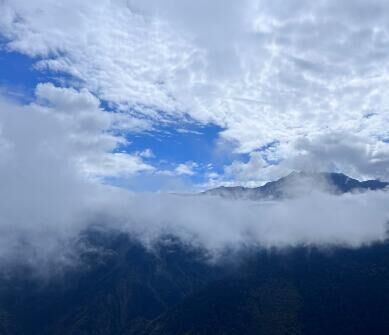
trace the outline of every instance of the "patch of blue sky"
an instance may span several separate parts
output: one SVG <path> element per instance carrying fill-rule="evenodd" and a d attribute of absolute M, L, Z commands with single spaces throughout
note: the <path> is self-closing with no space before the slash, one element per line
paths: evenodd
<path fill-rule="evenodd" d="M 155 155 L 154 159 L 163 162 L 165 161 L 170 162 L 183 163 L 191 161 L 200 164 L 207 164 L 213 160 L 215 144 L 219 136 L 219 132 L 223 129 L 213 124 L 203 125 L 186 125 L 182 127 L 178 124 L 161 127 L 156 131 L 128 135 L 129 145 L 118 148 L 119 151 L 128 152 L 143 151 L 147 149 L 151 149 Z"/>
<path fill-rule="evenodd" d="M 192 176 L 180 176 L 164 175 L 152 173 L 142 173 L 124 177 L 112 177 L 104 178 L 103 182 L 110 185 L 127 189 L 133 192 L 140 192 L 144 193 L 151 192 L 168 192 L 177 193 L 198 192 L 195 186 Z"/>
<path fill-rule="evenodd" d="M 4 93 L 14 97 L 23 102 L 27 103 L 33 100 L 35 87 L 38 83 L 46 80 L 45 75 L 34 69 L 34 60 L 28 57 L 15 52 L 9 52 L 0 48 L 0 85 L 5 92 Z"/>
<path fill-rule="evenodd" d="M 37 58 L 32 58 L 16 52 L 7 51 L 4 45 L 0 45 L 0 86 L 5 94 L 17 99 L 19 101 L 23 103 L 29 103 L 35 99 L 35 89 L 38 83 L 51 82 L 57 85 L 66 86 L 70 83 L 74 86 L 79 85 L 79 82 L 69 75 L 62 72 L 58 72 L 48 71 L 40 69 L 36 69 L 34 65 L 41 59 Z"/>
<path fill-rule="evenodd" d="M 262 153 L 262 156 L 266 163 L 270 165 L 276 165 L 280 163 L 281 161 L 282 160 L 278 158 L 274 158 L 272 155 L 272 152 L 280 145 L 280 141 L 276 140 L 274 140 L 264 145 L 258 149 L 259 150 L 257 151 Z"/>
<path fill-rule="evenodd" d="M 181 185 L 197 184 L 204 182 L 207 172 L 213 172 L 222 173 L 224 166 L 237 159 L 244 159 L 245 155 L 226 153 L 220 154 L 217 149 L 219 134 L 223 129 L 215 124 L 209 124 L 205 125 L 197 123 L 192 120 L 179 119 L 160 125 L 156 125 L 152 131 L 126 134 L 129 144 L 119 147 L 116 151 L 132 154 L 150 149 L 154 153 L 153 157 L 145 158 L 145 161 L 156 167 L 159 171 L 172 170 L 179 164 L 190 162 L 198 164 L 194 175 L 183 175 L 176 178 L 158 177 L 157 183 L 162 187 L 173 182 Z M 30 57 L 14 52 L 10 52 L 0 45 L 0 87 L 4 93 L 24 103 L 29 103 L 35 99 L 34 92 L 38 83 L 49 82 L 62 86 L 72 85 L 77 87 L 77 81 L 69 75 L 58 72 L 37 70 L 34 66 L 39 59 Z M 108 102 L 101 100 L 101 107 L 108 111 L 114 112 L 114 106 Z M 124 182 L 118 179 L 108 181 L 114 184 Z M 138 184 L 139 179 L 129 184 L 134 185 Z M 157 182 L 154 177 L 153 183 Z M 147 184 L 145 180 L 142 181 Z"/>

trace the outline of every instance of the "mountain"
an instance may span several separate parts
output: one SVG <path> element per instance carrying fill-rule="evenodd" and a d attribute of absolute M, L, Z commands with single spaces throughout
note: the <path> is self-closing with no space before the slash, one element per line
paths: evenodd
<path fill-rule="evenodd" d="M 153 319 L 208 283 L 221 277 L 223 272 L 218 266 L 210 266 L 202 252 L 193 248 L 182 245 L 175 237 L 165 236 L 150 250 L 138 241 L 131 239 L 128 235 L 105 231 L 86 231 L 83 238 L 91 251 L 82 255 L 82 262 L 59 275 L 48 279 L 31 275 L 31 268 L 16 268 L 5 276 L 0 276 L 0 335 L 32 335 L 36 334 L 45 335 L 117 335 L 124 334 L 148 321 Z"/>
<path fill-rule="evenodd" d="M 85 239 L 100 249 L 100 253 L 85 253 L 82 267 L 76 267 L 60 276 L 44 280 L 30 275 L 26 269 L 20 269 L 0 279 L 0 335 L 7 335 L 182 335 L 239 335 L 340 334 L 344 335 L 389 334 L 389 243 L 385 242 L 356 249 L 338 248 L 324 250 L 311 247 L 301 247 L 288 250 L 246 250 L 235 256 L 227 255 L 218 263 L 210 262 L 203 251 L 183 244 L 172 236 L 163 237 L 151 250 L 124 234 L 108 232 L 90 232 L 85 232 Z"/>
<path fill-rule="evenodd" d="M 388 258 L 389 246 L 382 244 L 354 250 L 339 249 L 326 252 L 322 250 L 302 248 L 291 250 L 287 253 L 267 252 L 258 253 L 245 260 L 235 274 L 207 286 L 199 292 L 186 298 L 179 304 L 148 324 L 140 335 L 176 335 L 181 334 L 212 335 L 262 335 L 313 334 L 317 335 L 338 334 L 360 335 L 365 334 L 386 334 L 389 330 L 389 321 L 387 317 L 389 310 L 389 262 Z"/>
<path fill-rule="evenodd" d="M 19 265 L 0 271 L 0 335 L 249 335 L 318 335 L 337 334 L 342 335 L 389 334 L 389 240 L 356 248 L 303 246 L 285 249 L 242 248 L 239 252 L 227 250 L 216 263 L 203 248 L 188 245 L 173 235 L 164 235 L 152 245 L 145 244 L 127 234 L 94 226 L 80 235 L 80 260 L 72 266 L 56 271 L 45 276 L 33 273 L 31 268 Z M 370 189 L 380 190 L 386 187 L 387 183 L 376 181 L 361 182 L 341 174 L 322 174 L 318 175 L 295 173 L 257 189 L 233 188 L 236 198 L 246 197 L 245 191 L 256 199 L 280 198 L 307 191 L 314 181 L 330 191 L 339 194 Z M 231 188 L 221 188 L 230 197 Z M 284 193 L 292 188 L 293 194 Z"/>
<path fill-rule="evenodd" d="M 254 188 L 248 188 L 240 186 L 232 187 L 220 187 L 208 190 L 202 193 L 203 195 L 219 196 L 224 198 L 235 199 L 266 200 L 271 200 L 295 197 L 301 196 L 316 190 L 320 190 L 337 194 L 341 194 L 351 192 L 362 192 L 368 190 L 381 190 L 389 186 L 389 183 L 376 180 L 359 181 L 340 173 L 318 173 L 294 172 L 276 181 L 269 182 L 262 186 Z"/>

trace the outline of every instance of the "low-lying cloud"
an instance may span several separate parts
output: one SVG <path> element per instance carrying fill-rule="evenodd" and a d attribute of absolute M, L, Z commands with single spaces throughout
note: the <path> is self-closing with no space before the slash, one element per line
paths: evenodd
<path fill-rule="evenodd" d="M 32 265 L 42 265 L 52 263 L 71 264 L 77 257 L 77 251 L 74 247 L 83 231 L 96 224 L 127 233 L 150 245 L 162 235 L 171 234 L 178 236 L 186 243 L 203 248 L 215 257 L 226 248 L 236 248 L 256 246 L 265 248 L 274 247 L 280 248 L 303 245 L 356 247 L 385 240 L 389 215 L 389 194 L 383 191 L 354 194 L 336 195 L 318 190 L 298 198 L 275 202 L 235 201 L 214 197 L 196 195 L 136 194 L 101 183 L 95 179 L 87 179 L 78 166 L 79 154 L 68 140 L 69 131 L 59 119 L 48 110 L 34 105 L 24 106 L 3 99 L 0 106 L 0 225 L 0 264 L 10 264 L 20 262 Z"/>
<path fill-rule="evenodd" d="M 330 246 L 335 245 L 354 247 L 385 239 L 389 212 L 387 208 L 388 195 L 384 192 L 371 192 L 360 194 L 350 194 L 339 196 L 323 193 L 313 192 L 309 196 L 275 202 L 265 202 L 230 200 L 213 197 L 158 195 L 130 196 L 126 201 L 128 207 L 127 211 L 118 212 L 124 231 L 132 231 L 144 238 L 154 239 L 165 233 L 174 233 L 187 242 L 197 244 L 211 251 L 222 251 L 225 247 L 238 248 L 242 246 L 275 247 L 286 247 L 304 245 Z"/>

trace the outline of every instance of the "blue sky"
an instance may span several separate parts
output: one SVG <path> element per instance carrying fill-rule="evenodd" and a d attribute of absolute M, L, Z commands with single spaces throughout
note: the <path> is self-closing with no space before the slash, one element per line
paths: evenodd
<path fill-rule="evenodd" d="M 29 101 L 33 100 L 35 87 L 41 80 L 46 81 L 39 72 L 33 70 L 34 60 L 24 55 L 14 52 L 8 52 L 3 49 L 0 52 L 0 60 L 1 64 L 0 71 L 0 82 L 3 88 L 6 87 L 10 92 L 19 93 L 20 98 L 25 99 L 25 101 Z"/>
<path fill-rule="evenodd" d="M 224 129 L 214 124 L 202 124 L 193 120 L 180 122 L 170 125 L 161 126 L 155 129 L 139 133 L 123 133 L 128 142 L 122 145 L 118 145 L 113 151 L 131 154 L 137 152 L 152 151 L 150 157 L 144 157 L 148 162 L 159 169 L 167 171 L 182 163 L 191 162 L 197 162 L 199 172 L 193 175 L 171 176 L 152 178 L 148 175 L 145 179 L 138 176 L 133 178 L 123 177 L 105 177 L 105 182 L 139 191 L 155 191 L 165 187 L 182 190 L 192 189 L 194 185 L 206 182 L 205 173 L 210 172 L 223 173 L 223 165 L 231 163 L 236 158 L 247 159 L 248 155 L 219 152 L 218 147 L 219 132 Z M 72 81 L 68 75 L 49 71 L 39 71 L 35 67 L 37 60 L 19 53 L 2 49 L 0 53 L 0 84 L 5 94 L 25 104 L 33 103 L 35 99 L 35 88 L 40 83 L 52 82 L 58 85 L 69 85 Z M 100 101 L 101 108 L 111 113 L 115 113 L 115 109 L 110 107 L 110 104 L 105 101 Z"/>
<path fill-rule="evenodd" d="M 351 1 L 328 0 L 318 3 L 251 0 L 235 1 L 170 1 L 142 0 L 84 3 L 74 1 L 27 0 L 5 1 L 0 3 L 0 11 L 5 14 L 0 19 L 0 83 L 2 99 L 10 99 L 31 110 L 52 114 L 66 131 L 68 144 L 74 146 L 68 157 L 86 178 L 138 190 L 195 190 L 224 185 L 256 186 L 281 177 L 295 170 L 343 172 L 359 179 L 375 178 L 389 179 L 389 123 L 387 90 L 389 86 L 389 64 L 386 51 L 389 46 L 388 4 L 384 1 L 358 1 L 358 7 Z"/>

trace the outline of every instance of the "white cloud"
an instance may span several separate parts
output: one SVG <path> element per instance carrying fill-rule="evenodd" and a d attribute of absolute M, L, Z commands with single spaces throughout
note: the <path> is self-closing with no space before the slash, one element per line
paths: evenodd
<path fill-rule="evenodd" d="M 385 179 L 389 177 L 389 143 L 379 141 L 375 141 L 371 139 L 367 140 L 365 138 L 354 135 L 338 133 L 332 133 L 313 138 L 308 138 L 302 139 L 296 143 L 298 154 L 294 157 L 289 158 L 289 164 L 301 170 L 328 171 L 334 171 L 343 172 L 351 176 L 365 179 L 374 176 L 378 178 Z"/>
<path fill-rule="evenodd" d="M 186 163 L 182 163 L 177 166 L 174 171 L 178 175 L 185 175 L 192 176 L 196 174 L 195 170 L 198 166 L 199 165 L 193 162 L 188 162 Z"/>
<path fill-rule="evenodd" d="M 387 204 L 388 194 L 384 192 L 371 192 L 360 194 L 338 196 L 314 191 L 308 195 L 294 200 L 278 202 L 257 202 L 233 200 L 224 200 L 217 197 L 198 197 L 166 195 L 154 195 L 134 196 L 127 200 L 127 208 L 137 208 L 137 211 L 116 211 L 117 215 L 116 220 L 125 224 L 120 228 L 124 231 L 136 232 L 145 241 L 151 243 L 161 235 L 172 232 L 188 243 L 202 246 L 214 256 L 228 248 L 235 249 L 248 246 L 281 248 L 305 245 L 356 247 L 385 240 L 387 236 L 387 222 L 389 215 Z"/>
<path fill-rule="evenodd" d="M 155 170 L 155 168 L 147 164 L 142 161 L 141 157 L 127 154 L 123 153 L 105 153 L 103 154 L 81 159 L 80 163 L 83 170 L 88 176 L 95 177 L 127 177 L 135 174 L 141 172 L 151 172 Z"/>
<path fill-rule="evenodd" d="M 63 128 L 67 146 L 71 149 L 71 155 L 66 159 L 72 159 L 82 173 L 91 178 L 118 177 L 125 177 L 141 172 L 151 172 L 155 169 L 148 164 L 144 163 L 141 155 L 113 152 L 117 147 L 128 143 L 126 138 L 118 134 L 122 133 L 121 123 L 116 123 L 121 114 L 107 112 L 100 108 L 100 101 L 86 89 L 78 91 L 72 88 L 65 88 L 57 87 L 50 83 L 40 83 L 36 89 L 37 101 L 26 107 L 33 112 L 52 118 Z M 48 150 L 56 150 L 56 148 L 48 143 Z"/>
<path fill-rule="evenodd" d="M 188 243 L 201 246 L 215 257 L 226 248 L 238 248 L 248 246 L 271 247 L 287 247 L 299 245 L 338 246 L 356 247 L 384 240 L 387 236 L 387 222 L 389 217 L 387 192 L 371 192 L 338 196 L 312 191 L 309 196 L 283 202 L 267 203 L 244 201 L 229 201 L 213 197 L 193 196 L 176 196 L 164 194 L 145 195 L 135 194 L 87 179 L 77 165 L 79 157 L 87 157 L 91 150 L 105 160 L 94 165 L 101 168 L 93 174 L 121 173 L 134 165 L 131 156 L 101 152 L 93 146 L 78 151 L 69 138 L 69 134 L 76 136 L 85 128 L 73 130 L 71 120 L 77 114 L 73 109 L 64 115 L 60 108 L 56 110 L 53 95 L 43 95 L 51 98 L 50 107 L 37 104 L 25 106 L 0 99 L 0 213 L 0 264 L 4 270 L 6 264 L 20 262 L 44 269 L 51 264 L 67 265 L 77 261 L 77 247 L 80 233 L 92 224 L 100 224 L 110 229 L 117 229 L 151 244 L 163 234 L 174 234 Z M 71 101 L 92 101 L 83 92 L 71 91 Z M 259 158 L 253 155 L 253 162 L 257 163 Z M 196 163 L 186 163 L 195 169 Z M 48 87 L 50 92 L 55 93 L 54 87 Z"/>
<path fill-rule="evenodd" d="M 41 84 L 37 88 L 38 101 L 29 105 L 23 105 L 0 97 L 0 182 L 2 186 L 0 190 L 0 263 L 10 261 L 37 262 L 43 265 L 50 261 L 67 262 L 75 257 L 73 248 L 80 231 L 97 220 L 99 208 L 115 202 L 117 197 L 121 197 L 120 191 L 99 183 L 96 178 L 133 176 L 141 172 L 152 172 L 155 168 L 143 162 L 140 156 L 121 153 L 112 153 L 113 149 L 124 140 L 120 137 L 105 132 L 112 126 L 111 114 L 100 109 L 98 100 L 86 90 L 77 91 L 72 89 L 59 88 L 49 84 Z"/>
<path fill-rule="evenodd" d="M 154 155 L 153 151 L 149 148 L 144 150 L 140 152 L 138 152 L 138 154 L 139 156 L 147 159 L 154 158 L 155 158 L 155 153 Z"/>
<path fill-rule="evenodd" d="M 203 123 L 212 122 L 223 128 L 220 142 L 234 147 L 236 152 L 249 153 L 247 162 L 236 161 L 225 167 L 224 176 L 206 168 L 211 183 L 230 182 L 254 186 L 279 176 L 292 169 L 339 170 L 360 177 L 388 177 L 389 138 L 388 85 L 389 8 L 386 1 L 342 1 L 272 0 L 216 1 L 97 0 L 92 2 L 40 0 L 1 0 L 0 32 L 7 38 L 7 48 L 37 58 L 37 69 L 48 69 L 72 75 L 71 87 L 57 87 L 49 83 L 39 84 L 36 89 L 36 101 L 26 106 L 0 99 L 0 262 L 11 259 L 43 263 L 49 260 L 66 260 L 79 233 L 91 223 L 106 223 L 147 240 L 152 240 L 165 233 L 175 233 L 190 243 L 198 243 L 211 251 L 240 245 L 291 246 L 304 244 L 357 246 L 386 238 L 388 211 L 388 193 L 378 192 L 337 197 L 313 191 L 310 197 L 276 203 L 233 202 L 212 198 L 153 195 L 135 195 L 98 183 L 96 179 L 136 176 L 145 171 L 141 184 L 167 176 L 170 189 L 183 186 L 180 181 L 205 169 L 204 165 L 188 162 L 176 165 L 168 161 L 169 170 L 157 171 L 147 161 L 154 156 L 150 150 L 128 154 L 120 151 L 120 146 L 129 144 L 124 134 L 156 129 L 167 122 L 187 120 L 187 116 Z M 107 113 L 99 104 L 104 99 L 115 111 Z"/>
<path fill-rule="evenodd" d="M 286 175 L 286 174 L 292 170 L 282 165 L 274 165 L 270 164 L 263 159 L 264 154 L 259 152 L 252 152 L 249 156 L 249 160 L 246 162 L 238 161 L 234 161 L 229 165 L 224 167 L 224 174 L 217 179 L 217 184 L 232 185 L 240 185 L 248 187 L 255 187 L 260 186 L 269 181 L 276 180 Z"/>
<path fill-rule="evenodd" d="M 165 169 L 161 169 L 157 171 L 156 172 L 157 175 L 164 176 L 174 177 L 187 176 L 192 176 L 196 175 L 201 167 L 198 163 L 190 161 L 189 162 L 181 163 L 175 165 L 175 164 L 169 166 Z"/>
<path fill-rule="evenodd" d="M 93 203 L 97 185 L 89 185 L 81 176 L 72 159 L 73 151 L 67 138 L 67 127 L 57 119 L 55 115 L 24 106 L 20 106 L 0 99 L 0 114 L 1 142 L 6 142 L 5 150 L 1 153 L 0 166 L 0 179 L 2 186 L 0 193 L 0 231 L 0 259 L 17 256 L 19 251 L 26 259 L 30 252 L 30 245 L 33 249 L 44 242 L 46 246 L 38 251 L 36 256 L 45 258 L 46 252 L 50 253 L 51 244 L 58 246 L 58 241 L 67 237 L 69 232 L 73 231 L 74 225 L 83 225 L 77 214 L 90 205 L 89 200 Z M 24 247 L 23 240 L 24 235 L 28 236 Z M 54 252 L 60 252 L 56 247 Z M 88 201 L 87 194 L 91 196 Z"/>
<path fill-rule="evenodd" d="M 283 145 L 275 150 L 273 146 L 260 152 L 252 152 L 246 162 L 237 160 L 224 167 L 224 174 L 219 176 L 209 185 L 242 185 L 252 187 L 259 186 L 269 181 L 275 180 L 293 171 L 330 172 L 340 172 L 355 178 L 364 180 L 374 178 L 385 180 L 389 179 L 389 143 L 361 136 L 335 132 L 314 136 L 299 137 L 292 145 Z M 280 156 L 284 158 L 278 163 Z M 274 159 L 276 163 L 271 162 Z"/>
<path fill-rule="evenodd" d="M 24 0 L 3 0 L 1 5 L 0 31 L 9 41 L 7 48 L 40 58 L 38 67 L 69 73 L 80 80 L 80 85 L 114 105 L 121 113 L 121 128 L 127 125 L 140 131 L 156 127 L 171 117 L 179 122 L 187 115 L 203 123 L 212 122 L 226 129 L 221 133 L 222 138 L 235 144 L 238 152 L 251 153 L 276 140 L 280 142 L 276 154 L 280 160 L 288 159 L 290 155 L 300 155 L 298 143 L 304 138 L 322 138 L 334 133 L 358 136 L 361 140 L 374 146 L 384 146 L 380 140 L 389 138 L 389 120 L 387 90 L 389 82 L 387 49 L 389 45 L 389 8 L 386 0 L 308 1 L 304 0 L 286 1 L 245 0 L 241 1 L 162 1 L 150 0 L 112 1 L 100 0 L 91 2 L 38 0 L 33 2 Z M 375 163 L 374 176 L 388 176 L 386 170 L 378 170 L 381 165 Z M 355 170 L 368 170 L 362 166 L 355 166 Z"/>

